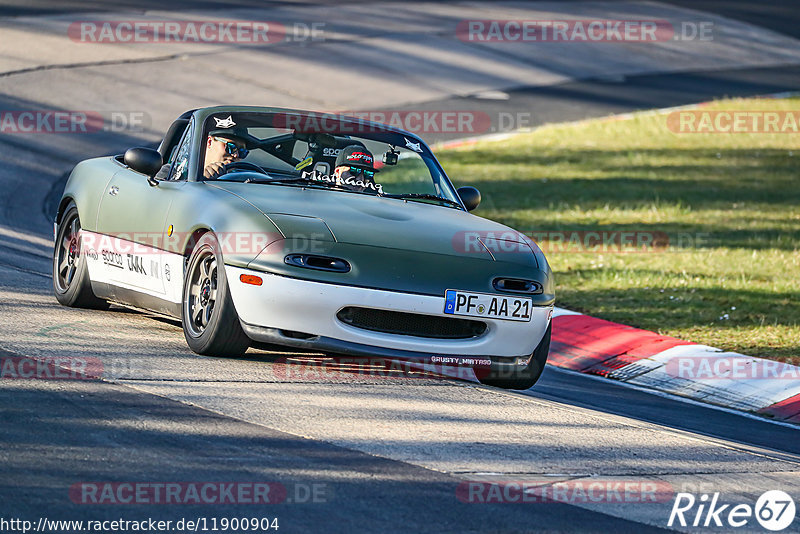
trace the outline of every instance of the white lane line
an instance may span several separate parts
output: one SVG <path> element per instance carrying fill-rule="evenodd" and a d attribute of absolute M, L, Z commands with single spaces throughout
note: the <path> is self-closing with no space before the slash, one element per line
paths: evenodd
<path fill-rule="evenodd" d="M 37 245 L 45 248 L 49 251 L 52 250 L 53 244 L 52 240 L 39 237 L 35 235 L 24 233 L 18 231 L 3 225 L 0 225 L 0 236 L 26 242 L 32 245 Z"/>

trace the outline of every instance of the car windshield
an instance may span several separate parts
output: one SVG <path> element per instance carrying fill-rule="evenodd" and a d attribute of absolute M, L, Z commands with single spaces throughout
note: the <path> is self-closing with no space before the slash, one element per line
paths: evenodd
<path fill-rule="evenodd" d="M 243 158 L 240 152 L 234 164 L 227 164 L 225 173 L 215 180 L 253 183 L 255 187 L 264 185 L 320 188 L 443 205 L 461 209 L 461 205 L 454 188 L 427 147 L 415 137 L 392 131 L 361 121 L 329 114 L 297 113 L 222 113 L 211 114 L 205 122 L 203 140 L 209 136 L 247 148 Z"/>

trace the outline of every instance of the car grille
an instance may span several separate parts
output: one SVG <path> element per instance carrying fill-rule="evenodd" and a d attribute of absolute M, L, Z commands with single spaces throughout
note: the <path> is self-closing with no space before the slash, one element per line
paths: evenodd
<path fill-rule="evenodd" d="M 486 331 L 486 324 L 482 322 L 457 318 L 449 318 L 418 314 L 356 307 L 345 307 L 337 313 L 337 318 L 348 325 L 372 331 L 428 338 L 451 339 L 466 339 L 478 337 Z"/>

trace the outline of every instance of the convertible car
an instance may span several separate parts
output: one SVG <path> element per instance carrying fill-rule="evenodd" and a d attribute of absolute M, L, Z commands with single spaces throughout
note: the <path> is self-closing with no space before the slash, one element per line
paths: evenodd
<path fill-rule="evenodd" d="M 410 132 L 354 118 L 275 108 L 222 106 L 188 111 L 172 123 L 158 149 L 137 147 L 123 154 L 79 162 L 68 179 L 54 223 L 53 289 L 57 300 L 65 306 L 103 308 L 112 302 L 181 319 L 189 348 L 202 355 L 237 356 L 252 346 L 279 346 L 334 355 L 378 357 L 423 363 L 472 366 L 483 384 L 526 390 L 539 379 L 549 351 L 554 294 L 552 275 L 547 261 L 535 242 L 510 228 L 469 214 L 480 203 L 480 193 L 473 187 L 455 188 L 427 145 Z"/>

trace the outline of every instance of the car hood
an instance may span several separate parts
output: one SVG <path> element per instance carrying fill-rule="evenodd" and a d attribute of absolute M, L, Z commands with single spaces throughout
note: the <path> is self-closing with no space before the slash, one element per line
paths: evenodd
<path fill-rule="evenodd" d="M 509 261 L 537 267 L 538 248 L 523 235 L 503 225 L 470 214 L 458 209 L 421 202 L 400 200 L 353 193 L 272 185 L 217 182 L 213 184 L 237 195 L 257 208 L 274 223 L 287 239 L 304 239 L 378 247 L 495 261 Z"/>

